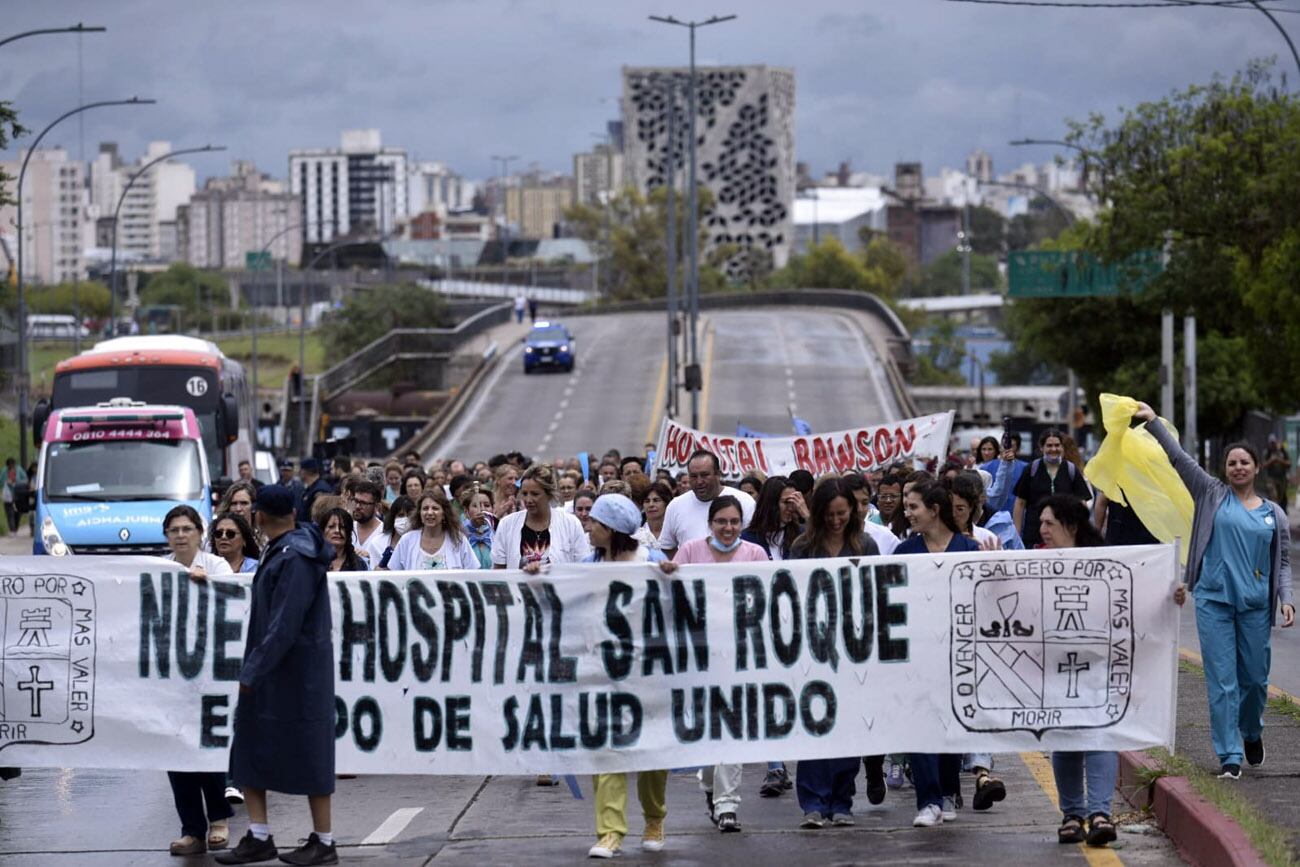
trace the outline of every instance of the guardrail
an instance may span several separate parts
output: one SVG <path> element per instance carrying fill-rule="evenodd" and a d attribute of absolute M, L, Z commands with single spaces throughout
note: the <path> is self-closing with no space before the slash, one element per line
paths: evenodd
<path fill-rule="evenodd" d="M 527 298 L 550 304 L 564 304 L 577 305 L 586 303 L 593 299 L 593 294 L 586 290 L 473 281 L 467 280 L 434 280 L 423 279 L 416 281 L 418 285 L 444 295 L 481 298 L 498 298 L 512 300 L 522 294 Z"/>
<path fill-rule="evenodd" d="M 308 429 L 310 436 L 318 429 L 321 409 L 333 397 L 357 384 L 397 360 L 426 359 L 449 357 L 460 344 L 491 328 L 509 321 L 512 311 L 512 303 L 501 303 L 488 308 L 464 320 L 452 328 L 408 329 L 394 329 L 311 379 L 311 414 Z"/>

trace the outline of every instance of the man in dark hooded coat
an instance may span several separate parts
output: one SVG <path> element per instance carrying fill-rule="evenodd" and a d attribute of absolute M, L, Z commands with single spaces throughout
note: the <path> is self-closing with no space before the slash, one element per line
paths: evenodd
<path fill-rule="evenodd" d="M 257 494 L 255 504 L 256 523 L 269 539 L 254 579 L 231 755 L 231 773 L 235 784 L 243 789 L 250 822 L 249 831 L 235 849 L 216 858 L 221 864 L 244 864 L 276 859 L 277 851 L 267 821 L 267 790 L 308 796 L 314 829 L 304 846 L 280 857 L 289 864 L 309 865 L 338 863 L 330 822 L 330 802 L 335 780 L 334 689 L 331 613 L 326 574 L 335 552 L 312 525 L 295 526 L 293 493 L 283 485 L 265 485 Z"/>

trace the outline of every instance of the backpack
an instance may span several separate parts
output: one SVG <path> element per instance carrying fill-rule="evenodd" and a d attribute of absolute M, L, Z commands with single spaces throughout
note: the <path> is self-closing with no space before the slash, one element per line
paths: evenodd
<path fill-rule="evenodd" d="M 1063 460 L 1063 462 L 1066 466 L 1068 471 L 1068 477 L 1072 483 L 1075 478 L 1079 468 L 1071 461 Z M 1041 457 L 1033 461 L 1029 468 L 1029 473 L 1031 477 L 1034 475 L 1042 462 Z"/>

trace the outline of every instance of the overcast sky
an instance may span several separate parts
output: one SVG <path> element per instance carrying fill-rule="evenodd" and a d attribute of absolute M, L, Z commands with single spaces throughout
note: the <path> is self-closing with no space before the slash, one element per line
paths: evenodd
<path fill-rule="evenodd" d="M 1007 147 L 1015 137 L 1060 137 L 1065 120 L 1130 105 L 1242 68 L 1250 59 L 1287 51 L 1268 21 L 1257 12 L 1216 9 L 1056 9 L 966 5 L 933 0 L 446 0 L 224 0 L 208 3 L 168 0 L 5 0 L 0 35 L 79 22 L 107 26 L 105 34 L 39 36 L 0 47 L 0 98 L 13 100 L 24 124 L 37 130 L 78 102 L 78 40 L 85 100 L 156 97 L 158 106 L 98 109 L 60 125 L 46 140 L 92 158 L 101 140 L 117 140 L 130 160 L 152 139 L 168 140 L 176 147 L 224 143 L 228 153 L 194 160 L 201 177 L 226 173 L 230 158 L 252 158 L 262 170 L 283 178 L 291 148 L 336 146 L 341 128 L 379 127 L 385 144 L 405 147 L 412 158 L 444 160 L 467 177 L 492 174 L 491 154 L 516 154 L 547 169 L 572 172 L 572 153 L 589 148 L 606 120 L 617 116 L 621 65 L 685 65 L 687 31 L 646 21 L 650 13 L 686 16 L 738 13 L 740 19 L 698 31 L 698 63 L 778 65 L 796 71 L 797 156 L 819 173 L 848 158 L 855 168 L 886 173 L 899 160 L 921 160 L 928 175 L 945 165 L 959 167 L 974 146 L 992 152 L 997 172 L 1026 160 L 1049 161 L 1051 150 Z M 1284 22 L 1300 40 L 1300 15 L 1283 15 Z"/>

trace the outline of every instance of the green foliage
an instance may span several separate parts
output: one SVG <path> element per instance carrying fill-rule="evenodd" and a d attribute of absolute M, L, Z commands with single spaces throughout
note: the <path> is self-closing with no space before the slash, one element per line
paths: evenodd
<path fill-rule="evenodd" d="M 17 122 L 17 113 L 12 107 L 12 102 L 0 100 L 0 151 L 6 150 L 10 142 L 27 132 L 26 128 Z M 0 206 L 15 204 L 16 200 L 8 193 L 7 185 L 16 179 L 0 170 Z"/>
<path fill-rule="evenodd" d="M 971 245 L 974 253 L 987 256 L 997 256 L 1003 253 L 1006 247 L 1007 220 L 998 212 L 986 206 L 975 206 L 970 209 L 970 225 Z"/>
<path fill-rule="evenodd" d="M 896 246 L 884 238 L 874 238 L 860 256 L 846 250 L 838 238 L 831 236 L 812 246 L 803 254 L 791 256 L 786 266 L 773 274 L 770 283 L 777 288 L 819 288 L 852 289 L 871 292 L 886 298 L 893 298 L 906 268 L 906 260 Z"/>
<path fill-rule="evenodd" d="M 1034 249 L 1055 238 L 1070 226 L 1070 219 L 1052 202 L 1038 195 L 1030 202 L 1028 213 L 1016 215 L 1006 225 L 1006 249 L 1013 251 Z"/>
<path fill-rule="evenodd" d="M 331 313 L 321 325 L 321 333 L 327 359 L 332 363 L 338 362 L 396 328 L 437 328 L 450 326 L 451 322 L 445 303 L 439 295 L 414 284 L 403 284 L 394 286 L 382 286 L 352 294 L 344 303 L 342 309 Z"/>
<path fill-rule="evenodd" d="M 1158 393 L 1160 312 L 1167 307 L 1180 316 L 1195 313 L 1198 321 L 1198 424 L 1203 436 L 1229 433 L 1248 409 L 1290 410 L 1300 403 L 1300 380 L 1287 360 L 1300 355 L 1300 218 L 1300 160 L 1300 100 L 1273 87 L 1267 66 L 1255 65 L 1233 79 L 1191 88 L 1129 110 L 1112 126 L 1099 115 L 1074 125 L 1069 138 L 1084 148 L 1086 167 L 1106 208 L 1095 225 L 1074 225 L 1055 246 L 1089 249 L 1105 261 L 1117 261 L 1143 250 L 1166 249 L 1169 265 L 1140 295 L 1114 298 L 1019 300 L 1006 311 L 1005 323 L 1019 354 L 1073 368 L 1089 394 L 1112 391 L 1150 400 Z"/>
<path fill-rule="evenodd" d="M 107 286 L 101 282 L 62 283 L 46 286 L 29 287 L 25 295 L 29 314 L 75 314 L 79 311 L 82 318 L 98 319 L 107 317 L 110 309 L 110 300 Z"/>
<path fill-rule="evenodd" d="M 591 243 L 600 257 L 601 281 L 609 287 L 607 300 L 618 301 L 664 297 L 667 285 L 667 189 L 661 187 L 645 195 L 630 187 L 612 197 L 607 207 L 578 203 L 566 210 L 565 217 L 575 235 Z M 736 247 L 709 247 L 705 230 L 705 216 L 713 205 L 710 190 L 700 188 L 698 200 L 700 232 L 698 242 L 701 258 L 699 265 L 700 289 L 702 293 L 721 291 L 728 284 L 722 268 L 728 257 L 736 253 Z M 687 203 L 684 194 L 675 196 L 677 239 L 677 284 L 680 289 L 684 275 L 688 273 L 687 224 Z"/>
<path fill-rule="evenodd" d="M 163 305 L 180 307 L 182 316 L 180 327 L 186 331 L 197 331 L 212 323 L 214 311 L 229 310 L 230 291 L 226 280 L 218 273 L 201 270 L 184 263 L 176 263 L 163 272 L 149 276 L 143 280 L 139 293 L 141 306 Z"/>
<path fill-rule="evenodd" d="M 961 370 L 967 354 L 965 341 L 956 331 L 953 321 L 946 317 L 934 317 L 927 329 L 929 333 L 920 335 L 927 342 L 922 351 L 917 353 L 915 370 L 911 382 L 916 385 L 966 385 L 966 379 Z"/>
<path fill-rule="evenodd" d="M 941 255 L 924 268 L 919 279 L 911 288 L 911 294 L 916 297 L 958 295 L 963 293 L 963 254 L 954 249 Z M 992 256 L 971 253 L 971 288 L 973 293 L 1001 289 L 1003 285 L 1003 279 L 996 259 Z"/>

